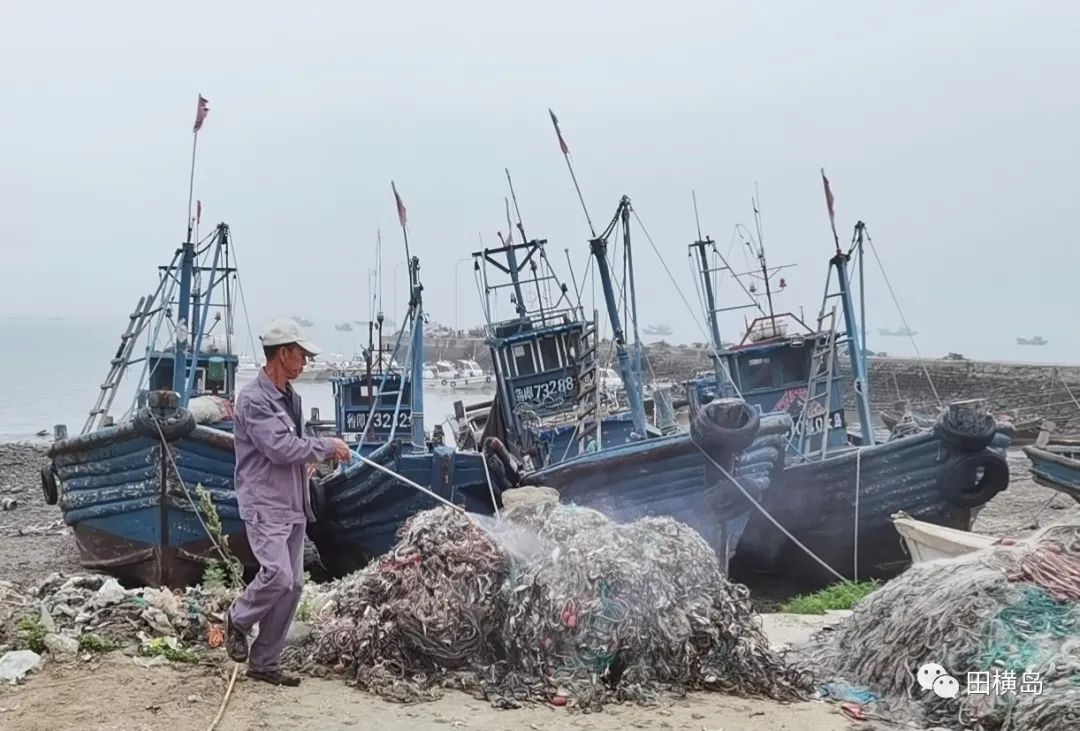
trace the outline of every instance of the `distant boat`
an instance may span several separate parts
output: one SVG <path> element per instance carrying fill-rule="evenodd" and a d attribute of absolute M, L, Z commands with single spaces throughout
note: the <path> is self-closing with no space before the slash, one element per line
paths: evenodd
<path fill-rule="evenodd" d="M 300 327 L 311 327 L 315 324 L 313 322 L 305 318 L 293 315 L 293 318 L 297 323 Z"/>
<path fill-rule="evenodd" d="M 907 327 L 896 328 L 892 330 L 885 328 L 880 328 L 878 332 L 880 336 L 894 337 L 913 337 L 917 335 L 917 331 L 914 331 Z"/>
<path fill-rule="evenodd" d="M 1016 341 L 1018 345 L 1029 346 L 1042 346 L 1048 343 L 1046 339 L 1040 336 L 1036 336 L 1029 339 L 1030 338 L 1017 337 Z"/>
<path fill-rule="evenodd" d="M 348 322 L 343 322 L 335 325 L 335 330 L 339 331 L 348 332 L 352 331 L 352 325 Z"/>
<path fill-rule="evenodd" d="M 658 325 L 651 325 L 644 328 L 643 332 L 645 335 L 656 336 L 669 336 L 674 332 L 669 326 L 662 324 Z"/>

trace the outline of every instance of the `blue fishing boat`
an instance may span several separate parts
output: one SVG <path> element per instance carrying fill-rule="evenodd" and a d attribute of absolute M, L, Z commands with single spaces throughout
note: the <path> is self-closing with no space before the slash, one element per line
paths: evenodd
<path fill-rule="evenodd" d="M 1009 474 L 1004 452 L 1011 440 L 1012 425 L 997 423 L 980 402 L 949 404 L 930 429 L 877 442 L 872 426 L 865 352 L 851 292 L 852 253 L 861 258 L 865 226 L 858 223 L 850 251 L 842 251 L 837 240 L 817 325 L 812 328 L 793 314 L 774 312 L 772 279 L 778 269 L 768 267 L 760 238 L 755 245 L 760 267 L 751 286 L 742 290 L 757 295 L 757 281 L 764 282 L 764 291 L 746 305 L 759 311 L 736 346 L 721 347 L 718 315 L 744 305 L 721 308 L 716 304 L 714 277 L 725 271 L 740 279 L 709 238 L 690 244 L 691 255 L 698 263 L 714 354 L 714 371 L 687 384 L 692 412 L 706 406 L 711 399 L 738 394 L 767 413 L 787 413 L 795 424 L 784 467 L 760 503 L 765 512 L 753 514 L 739 544 L 735 570 L 741 577 L 761 573 L 779 574 L 808 588 L 844 579 L 890 578 L 911 563 L 891 525 L 891 516 L 901 510 L 917 520 L 969 531 L 979 507 L 1008 486 Z M 849 433 L 844 407 L 846 386 L 837 366 L 843 349 L 851 365 L 859 421 L 857 433 Z"/>
<path fill-rule="evenodd" d="M 231 413 L 238 359 L 233 353 L 233 319 L 231 293 L 236 290 L 237 273 L 230 255 L 230 230 L 224 222 L 202 241 L 192 241 L 191 231 L 168 265 L 161 267 L 158 289 L 138 301 L 98 397 L 80 434 L 69 437 L 61 426 L 41 476 L 47 503 L 58 504 L 76 540 L 83 566 L 105 571 L 129 583 L 180 587 L 200 581 L 208 560 L 224 560 L 225 548 L 250 568 L 258 567 L 249 549 L 236 501 L 233 483 L 235 461 Z M 109 414 L 125 373 L 139 365 L 131 407 L 117 419 Z M 220 536 L 213 535 L 208 499 L 220 521 Z M 145 337 L 146 349 L 140 356 L 135 345 Z M 159 335 L 168 343 L 158 348 Z"/>
<path fill-rule="evenodd" d="M 1024 447 L 1023 451 L 1031 463 L 1030 473 L 1036 483 L 1056 490 L 1080 503 L 1080 443 L 1074 438 L 1066 438 L 1059 443 L 1042 444 L 1040 439 L 1035 445 Z"/>
<path fill-rule="evenodd" d="M 647 423 L 643 399 L 642 349 L 636 333 L 636 306 L 629 232 L 630 200 L 623 196 L 609 228 L 590 241 L 590 254 L 602 287 L 628 411 L 606 402 L 598 384 L 601 361 L 597 348 L 597 312 L 588 320 L 578 297 L 575 303 L 568 287 L 559 280 L 545 253 L 546 240 L 527 240 L 519 217 L 518 229 L 525 244 L 504 240 L 502 246 L 474 252 L 474 271 L 482 287 L 489 345 L 498 389 L 483 431 L 476 440 L 487 453 L 508 454 L 522 465 L 523 483 L 557 488 L 564 501 L 595 508 L 621 521 L 652 515 L 671 516 L 697 529 L 726 563 L 747 522 L 750 498 L 757 499 L 768 487 L 770 469 L 781 459 L 792 424 L 783 414 L 765 418 L 740 399 L 718 399 L 699 411 L 688 433 L 679 431 L 661 393 L 654 423 Z M 623 293 L 635 340 L 628 343 L 608 258 L 608 240 L 620 225 L 627 273 Z M 496 317 L 492 299 L 508 288 L 515 315 L 505 321 Z M 734 473 L 739 485 L 728 484 L 715 465 Z M 535 291 L 531 308 L 526 294 Z"/>
<path fill-rule="evenodd" d="M 388 358 L 382 347 L 381 325 L 384 317 L 379 313 L 379 349 L 369 346 L 365 355 L 366 373 L 332 378 L 337 432 L 349 443 L 357 457 L 349 466 L 312 483 L 312 503 L 317 520 L 307 529 L 329 574 L 339 577 L 361 568 L 394 545 L 397 531 L 410 516 L 446 501 L 477 514 L 491 515 L 500 504 L 501 489 L 487 478 L 485 459 L 479 452 L 459 450 L 443 444 L 441 427 L 434 428 L 432 438 L 425 433 L 423 397 L 424 319 L 418 257 L 409 258 L 410 301 L 406 321 Z M 408 371 L 394 367 L 403 335 L 409 333 L 405 362 Z"/>

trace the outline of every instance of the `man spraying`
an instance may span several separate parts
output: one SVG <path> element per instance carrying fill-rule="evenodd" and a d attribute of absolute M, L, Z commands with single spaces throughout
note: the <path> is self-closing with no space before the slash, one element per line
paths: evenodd
<path fill-rule="evenodd" d="M 235 402 L 235 483 L 240 516 L 244 522 L 250 546 L 261 570 L 231 607 L 226 619 L 226 646 L 229 657 L 237 662 L 249 661 L 248 634 L 257 623 L 260 630 L 250 649 L 248 677 L 277 685 L 298 686 L 300 678 L 281 672 L 279 661 L 288 630 L 300 599 L 303 582 L 303 550 L 306 522 L 314 520 L 307 485 L 307 465 L 331 458 L 341 462 L 351 461 L 351 451 L 343 440 L 335 438 L 313 438 L 304 436 L 301 400 L 289 383 L 300 375 L 307 360 L 319 352 L 292 319 L 274 320 L 260 337 L 267 362 L 255 380 L 240 390 Z"/>

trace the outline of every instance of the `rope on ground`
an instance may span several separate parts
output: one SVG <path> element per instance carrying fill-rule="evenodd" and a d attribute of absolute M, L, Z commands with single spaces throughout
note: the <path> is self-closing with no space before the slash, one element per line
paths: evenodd
<path fill-rule="evenodd" d="M 238 673 L 240 665 L 234 663 L 232 673 L 225 692 L 222 702 L 216 715 L 208 727 L 206 731 L 214 731 L 222 719 L 231 696 Z"/>

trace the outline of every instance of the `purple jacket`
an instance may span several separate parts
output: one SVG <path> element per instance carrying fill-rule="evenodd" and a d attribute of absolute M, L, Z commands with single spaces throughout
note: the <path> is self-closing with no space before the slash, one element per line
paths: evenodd
<path fill-rule="evenodd" d="M 314 519 L 305 477 L 305 464 L 319 462 L 332 456 L 334 447 L 329 439 L 298 436 L 298 424 L 303 425 L 300 397 L 290 388 L 287 393 L 280 391 L 270 380 L 264 370 L 260 370 L 257 379 L 240 390 L 235 401 L 235 486 L 241 519 L 247 522 L 280 523 L 302 523 Z"/>

